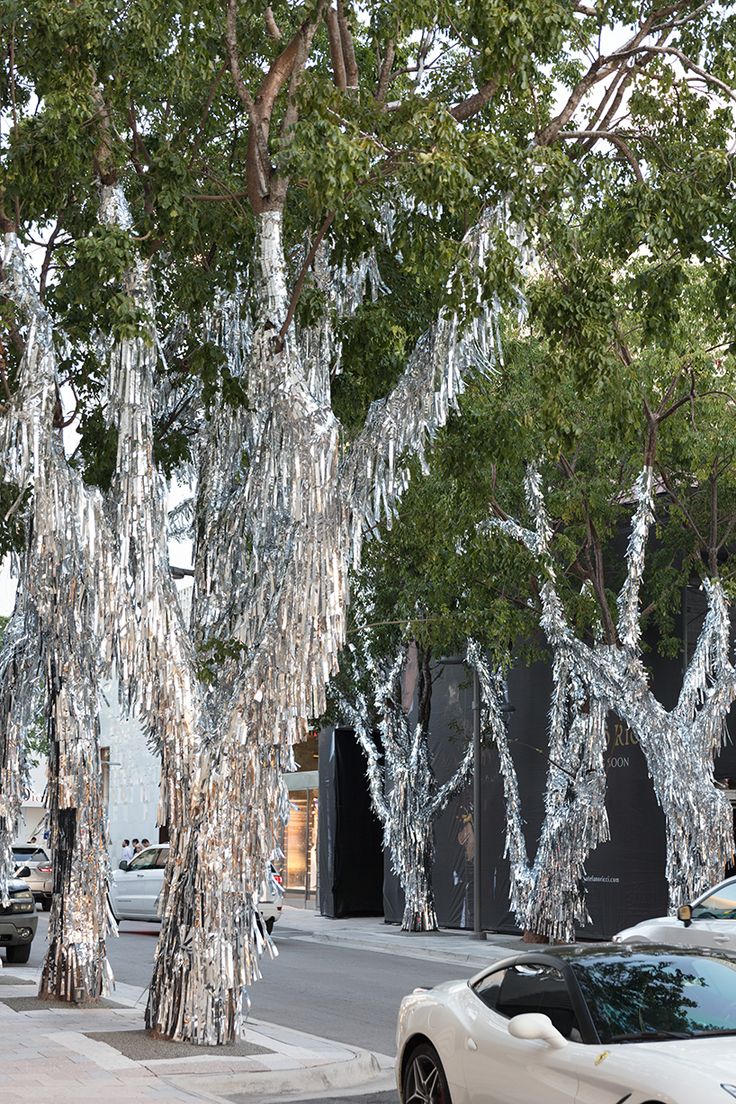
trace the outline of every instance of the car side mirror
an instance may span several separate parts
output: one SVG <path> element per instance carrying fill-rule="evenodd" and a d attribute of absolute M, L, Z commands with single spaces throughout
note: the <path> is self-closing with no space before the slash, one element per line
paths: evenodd
<path fill-rule="evenodd" d="M 119 864 L 119 869 L 123 871 L 124 871 L 128 870 L 129 864 L 127 860 L 122 860 Z"/>
<path fill-rule="evenodd" d="M 567 1041 L 561 1033 L 556 1029 L 548 1016 L 540 1013 L 527 1013 L 515 1016 L 509 1022 L 508 1031 L 514 1038 L 532 1041 L 537 1040 L 543 1041 L 555 1049 L 561 1049 L 567 1045 Z"/>
<path fill-rule="evenodd" d="M 690 904 L 680 905 L 677 911 L 677 916 L 678 920 L 682 921 L 686 927 L 690 926 L 692 919 L 692 907 Z"/>

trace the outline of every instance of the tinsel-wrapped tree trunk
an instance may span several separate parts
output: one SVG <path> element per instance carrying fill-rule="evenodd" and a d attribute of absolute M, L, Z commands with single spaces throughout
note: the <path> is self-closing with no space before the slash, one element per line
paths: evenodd
<path fill-rule="evenodd" d="M 649 464 L 642 471 L 634 487 L 635 509 L 626 559 L 627 575 L 618 597 L 616 641 L 588 644 L 577 636 L 569 624 L 555 586 L 555 575 L 550 550 L 551 529 L 537 470 L 530 466 L 526 481 L 527 504 L 535 527 L 527 530 L 512 519 L 493 519 L 491 523 L 525 546 L 538 560 L 542 610 L 541 624 L 552 649 L 568 654 L 586 694 L 618 715 L 632 731 L 644 752 L 657 799 L 665 817 L 667 850 L 666 871 L 671 911 L 721 878 L 734 853 L 733 815 L 728 798 L 714 785 L 714 763 L 726 733 L 725 720 L 736 697 L 736 671 L 730 659 L 729 605 L 719 580 L 704 580 L 709 609 L 695 649 L 684 676 L 680 696 L 674 709 L 666 711 L 653 695 L 642 655 L 639 604 L 647 538 L 653 519 L 653 471 Z"/>
<path fill-rule="evenodd" d="M 87 487 L 66 461 L 61 433 L 57 375 L 51 322 L 35 291 L 32 274 L 14 233 L 6 235 L 3 291 L 17 307 L 25 327 L 25 350 L 20 366 L 16 399 L 2 420 L 3 473 L 31 500 L 25 510 L 26 550 L 13 623 L 33 624 L 28 646 L 34 648 L 44 683 L 50 752 L 48 781 L 54 875 L 54 889 L 49 924 L 49 948 L 42 971 L 41 995 L 68 1001 L 96 1000 L 105 990 L 111 976 L 104 951 L 108 920 L 106 900 L 107 848 L 101 785 L 97 691 L 106 652 L 106 626 L 113 599 L 107 529 L 99 493 Z M 12 702 L 4 717 L 10 724 L 5 740 L 21 740 L 12 697 L 17 696 L 23 717 L 38 703 L 37 680 L 24 681 L 35 664 L 27 652 L 4 666 L 3 700 Z M 18 647 L 15 631 L 8 638 L 9 649 Z M 9 794 L 17 793 L 17 783 L 10 783 Z"/>
<path fill-rule="evenodd" d="M 402 930 L 416 932 L 437 930 L 439 926 L 436 913 L 432 879 L 434 855 L 434 824 L 454 795 L 467 783 L 472 767 L 472 742 L 468 743 L 459 766 L 446 782 L 439 786 L 434 773 L 430 749 L 431 685 L 430 652 L 421 651 L 417 679 L 418 719 L 412 724 L 403 702 L 402 676 L 407 665 L 407 647 L 402 645 L 393 661 L 384 671 L 371 655 L 369 644 L 364 640 L 363 652 L 369 676 L 375 685 L 375 707 L 383 764 L 373 738 L 369 707 L 363 695 L 358 689 L 355 702 L 341 701 L 341 709 L 345 719 L 353 728 L 366 756 L 367 772 L 373 808 L 383 826 L 384 845 L 390 857 L 392 868 L 400 881 L 405 900 Z M 417 654 L 417 646 L 412 644 L 409 650 Z"/>
<path fill-rule="evenodd" d="M 596 846 L 609 838 L 605 799 L 606 703 L 590 696 L 576 669 L 576 661 L 563 649 L 556 650 L 553 661 L 553 689 L 550 706 L 548 766 L 544 802 L 545 814 L 533 862 L 529 860 L 517 777 L 501 707 L 503 697 L 501 681 L 492 674 L 477 643 L 469 643 L 467 661 L 477 671 L 481 688 L 482 728 L 497 749 L 506 805 L 506 853 L 510 866 L 510 902 L 519 927 L 532 941 L 573 942 L 576 928 L 590 922 L 585 902 L 584 869 L 587 857 Z"/>

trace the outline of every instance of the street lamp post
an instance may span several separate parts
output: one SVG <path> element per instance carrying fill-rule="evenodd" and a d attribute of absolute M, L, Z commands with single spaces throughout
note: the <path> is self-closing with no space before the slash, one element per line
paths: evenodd
<path fill-rule="evenodd" d="M 480 679 L 477 671 L 473 670 L 473 825 L 474 844 L 473 885 L 473 938 L 485 940 L 486 934 L 482 927 L 481 917 L 482 905 L 481 878 L 483 868 L 482 863 L 481 795 L 481 710 Z"/>

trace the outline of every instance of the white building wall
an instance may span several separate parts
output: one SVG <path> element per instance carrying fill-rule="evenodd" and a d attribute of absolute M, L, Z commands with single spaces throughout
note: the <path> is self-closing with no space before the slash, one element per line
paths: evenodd
<path fill-rule="evenodd" d="M 114 866 L 121 860 L 122 838 L 147 838 L 153 843 L 158 841 L 158 829 L 156 821 L 160 776 L 160 757 L 149 748 L 138 721 L 124 716 L 118 703 L 116 687 L 111 683 L 100 697 L 100 749 L 106 749 L 109 760 L 109 772 L 107 808 L 111 858 Z"/>
<path fill-rule="evenodd" d="M 107 810 L 111 860 L 114 868 L 120 862 L 123 838 L 148 838 L 152 844 L 159 841 L 157 821 L 161 764 L 160 756 L 150 748 L 137 720 L 125 717 L 118 703 L 116 684 L 111 683 L 100 698 L 100 747 L 107 750 L 109 765 Z M 178 582 L 179 596 L 185 621 L 189 623 L 191 607 L 192 583 L 189 578 Z"/>

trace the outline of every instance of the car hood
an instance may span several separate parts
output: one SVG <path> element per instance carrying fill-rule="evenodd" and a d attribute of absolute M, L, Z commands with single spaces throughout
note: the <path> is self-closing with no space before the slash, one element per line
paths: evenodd
<path fill-rule="evenodd" d="M 652 1059 L 661 1061 L 663 1066 L 672 1071 L 672 1063 L 676 1062 L 682 1073 L 693 1073 L 698 1078 L 736 1084 L 736 1034 L 715 1037 L 625 1044 L 626 1050 L 642 1051 Z"/>
<path fill-rule="evenodd" d="M 12 893 L 31 888 L 26 881 L 17 879 L 9 879 L 7 883 L 8 891 Z"/>

